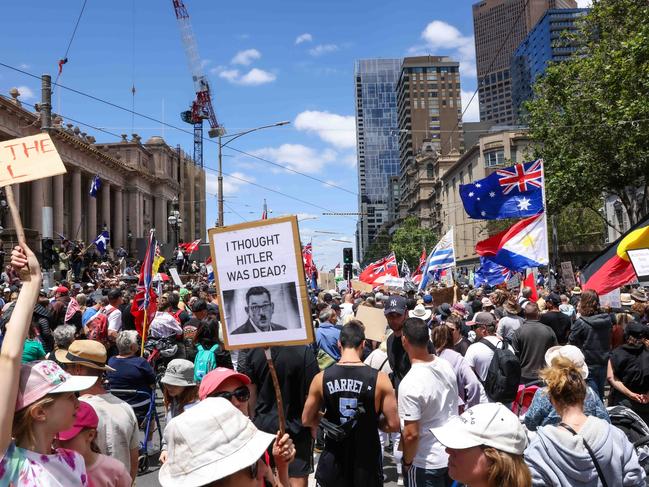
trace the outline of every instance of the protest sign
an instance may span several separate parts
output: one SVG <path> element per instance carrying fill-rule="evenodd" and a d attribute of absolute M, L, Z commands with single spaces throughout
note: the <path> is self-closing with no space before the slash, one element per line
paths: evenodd
<path fill-rule="evenodd" d="M 343 268 L 341 267 L 336 267 L 334 270 L 334 277 L 336 282 L 337 282 L 344 279 L 343 274 Z"/>
<path fill-rule="evenodd" d="M 621 308 L 621 292 L 619 288 L 606 294 L 600 295 L 599 299 L 601 307 L 610 307 L 616 309 Z"/>
<path fill-rule="evenodd" d="M 313 342 L 313 333 L 296 216 L 290 216 L 210 229 L 209 235 L 216 286 L 221 299 L 220 313 L 226 349 L 235 349 L 276 345 L 290 345 L 307 344 Z"/>
<path fill-rule="evenodd" d="M 176 268 L 171 267 L 170 269 L 169 267 L 169 273 L 171 276 L 175 284 L 181 287 L 185 287 Z"/>
<path fill-rule="evenodd" d="M 335 284 L 334 274 L 327 272 L 320 272 L 318 276 L 318 284 L 320 289 L 326 290 L 335 289 L 336 283 Z"/>
<path fill-rule="evenodd" d="M 23 182 L 31 181 L 65 173 L 66 169 L 48 133 L 42 133 L 37 135 L 0 142 L 0 187 Z"/>
<path fill-rule="evenodd" d="M 365 337 L 368 339 L 373 340 L 381 343 L 385 338 L 386 331 L 388 326 L 387 320 L 382 309 L 362 305 L 358 307 L 356 314 L 356 319 L 360 320 L 365 325 Z"/>
<path fill-rule="evenodd" d="M 445 288 L 434 288 L 430 289 L 430 294 L 432 295 L 434 304 L 437 305 L 444 303 L 454 304 L 455 289 L 451 287 Z"/>
<path fill-rule="evenodd" d="M 646 249 L 637 249 L 627 250 L 627 254 L 633 266 L 638 282 L 645 285 L 649 284 L 649 249 L 645 248 Z"/>
<path fill-rule="evenodd" d="M 403 278 L 393 277 L 389 277 L 383 282 L 384 286 L 386 286 L 390 288 L 401 289 L 403 288 L 405 283 L 405 279 Z"/>
<path fill-rule="evenodd" d="M 371 292 L 374 290 L 373 289 L 372 285 L 361 281 L 356 280 L 352 280 L 351 283 L 352 289 L 358 291 L 368 293 L 366 292 Z"/>
<path fill-rule="evenodd" d="M 572 263 L 568 261 L 569 262 L 561 262 L 561 272 L 563 281 L 566 288 L 569 289 L 576 287 L 576 283 Z"/>

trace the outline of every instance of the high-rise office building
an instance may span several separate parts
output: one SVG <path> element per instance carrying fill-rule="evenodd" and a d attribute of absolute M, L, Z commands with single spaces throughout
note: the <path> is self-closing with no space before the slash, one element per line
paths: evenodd
<path fill-rule="evenodd" d="M 360 262 L 363 258 L 364 252 L 377 235 L 380 228 L 383 224 L 396 218 L 399 195 L 395 190 L 394 179 L 399 173 L 399 154 L 396 91 L 396 86 L 401 67 L 402 59 L 366 59 L 355 62 L 355 87 L 359 198 L 358 202 L 359 216 L 356 235 L 357 257 Z"/>
<path fill-rule="evenodd" d="M 463 149 L 463 134 L 461 118 L 462 111 L 459 63 L 443 56 L 420 56 L 404 58 L 397 87 L 400 164 L 400 217 L 404 218 L 410 214 L 419 197 L 419 171 L 410 170 L 417 155 L 421 152 L 425 141 L 427 150 L 436 152 L 439 156 L 444 157 L 452 153 L 460 153 Z"/>
<path fill-rule="evenodd" d="M 479 90 L 480 120 L 491 121 L 497 124 L 510 124 L 514 122 L 515 115 L 512 107 L 510 66 L 513 53 L 528 33 L 548 9 L 577 8 L 576 0 L 483 0 L 473 5 L 473 13 L 477 71 Z"/>
<path fill-rule="evenodd" d="M 512 103 L 516 120 L 521 122 L 522 103 L 532 98 L 533 92 L 533 85 L 537 78 L 544 73 L 550 62 L 558 62 L 568 59 L 577 48 L 577 44 L 564 38 L 564 34 L 578 30 L 577 20 L 587 14 L 590 9 L 551 9 L 546 12 L 515 51 L 511 63 Z"/>

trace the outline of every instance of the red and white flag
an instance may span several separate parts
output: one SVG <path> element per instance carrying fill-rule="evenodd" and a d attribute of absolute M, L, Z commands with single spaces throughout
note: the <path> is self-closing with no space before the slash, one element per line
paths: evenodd
<path fill-rule="evenodd" d="M 395 255 L 394 252 L 376 262 L 370 264 L 363 270 L 359 276 L 359 280 L 369 284 L 373 284 L 379 278 L 383 276 L 390 276 L 399 277 L 399 273 Z"/>
<path fill-rule="evenodd" d="M 198 250 L 201 239 L 198 239 L 192 242 L 180 243 L 178 245 L 179 249 L 180 248 L 184 251 L 189 255 L 193 253 Z"/>

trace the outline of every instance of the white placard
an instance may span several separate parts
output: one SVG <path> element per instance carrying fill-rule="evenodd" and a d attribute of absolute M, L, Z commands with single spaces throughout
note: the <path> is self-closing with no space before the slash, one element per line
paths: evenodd
<path fill-rule="evenodd" d="M 170 268 L 169 269 L 169 273 L 171 276 L 175 284 L 181 287 L 185 287 L 176 268 L 172 267 Z"/>
<path fill-rule="evenodd" d="M 632 264 L 637 277 L 639 281 L 649 281 L 649 249 L 634 249 L 626 251 Z"/>
<path fill-rule="evenodd" d="M 612 308 L 621 308 L 621 293 L 619 288 L 605 294 L 601 295 L 599 298 L 601 307 L 609 306 Z"/>

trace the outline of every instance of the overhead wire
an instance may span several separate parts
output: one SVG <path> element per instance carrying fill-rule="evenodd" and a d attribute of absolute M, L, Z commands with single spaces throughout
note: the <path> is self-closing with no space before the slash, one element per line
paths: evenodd
<path fill-rule="evenodd" d="M 64 55 L 62 59 L 65 60 L 67 59 L 72 43 L 76 35 L 79 25 L 87 4 L 87 0 L 84 0 L 82 6 L 81 10 L 77 18 L 72 34 L 70 38 Z M 59 69 L 54 85 L 58 84 L 59 77 L 62 71 Z"/>

